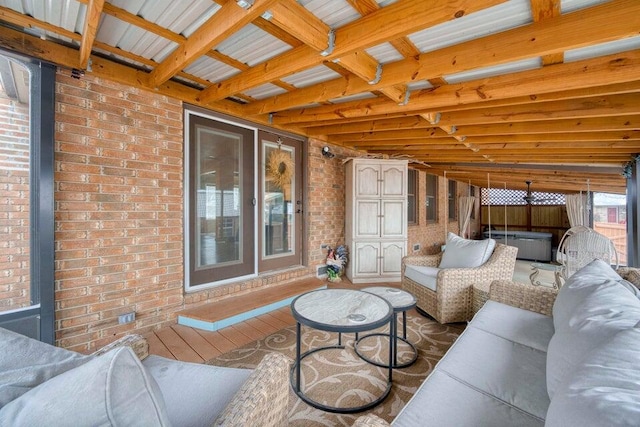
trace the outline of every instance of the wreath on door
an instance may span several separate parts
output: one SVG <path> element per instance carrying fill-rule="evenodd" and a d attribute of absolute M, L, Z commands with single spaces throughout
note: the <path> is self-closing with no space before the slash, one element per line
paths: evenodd
<path fill-rule="evenodd" d="M 290 184 L 293 176 L 295 172 L 293 159 L 289 153 L 279 149 L 271 152 L 268 158 L 266 167 L 268 176 L 270 177 L 275 185 L 281 189 Z"/>

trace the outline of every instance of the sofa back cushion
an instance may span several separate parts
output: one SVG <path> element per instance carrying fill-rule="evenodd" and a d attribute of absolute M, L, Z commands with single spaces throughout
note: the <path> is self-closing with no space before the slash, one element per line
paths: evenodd
<path fill-rule="evenodd" d="M 0 409 L 0 425 L 23 426 L 33 426 L 48 425 L 54 426 L 75 425 L 100 426 L 169 426 L 170 422 L 167 417 L 162 394 L 153 378 L 148 374 L 132 350 L 127 347 L 121 347 L 92 359 L 84 364 L 54 377 L 27 392 Z"/>
<path fill-rule="evenodd" d="M 570 277 L 566 283 L 559 291 L 553 307 L 554 326 L 556 330 L 579 325 L 581 321 L 587 320 L 596 315 L 600 318 L 604 316 L 617 317 L 619 313 L 624 313 L 630 308 L 635 316 L 635 309 L 640 306 L 640 290 L 622 278 L 604 261 L 596 259 Z"/>
<path fill-rule="evenodd" d="M 600 347 L 614 335 L 620 332 L 634 327 L 640 320 L 640 300 L 623 282 L 610 266 L 602 261 L 596 260 L 574 274 L 560 290 L 553 308 L 555 333 L 551 339 L 547 352 L 547 390 L 551 399 L 561 383 L 574 375 L 575 367 L 592 351 Z"/>
<path fill-rule="evenodd" d="M 446 246 L 440 263 L 439 268 L 472 268 L 481 266 L 490 258 L 496 245 L 495 239 L 475 240 L 465 239 L 450 232 L 447 236 Z"/>
<path fill-rule="evenodd" d="M 560 384 L 557 391 L 551 401 L 547 414 L 545 425 L 550 427 L 571 425 L 582 426 L 627 426 L 638 425 L 640 418 L 640 349 L 640 328 L 630 328 L 615 335 L 603 345 L 589 354 L 577 365 L 573 376 Z"/>
<path fill-rule="evenodd" d="M 5 329 L 0 328 L 0 408 L 42 383 L 62 373 L 88 362 L 91 357 L 53 346 Z"/>

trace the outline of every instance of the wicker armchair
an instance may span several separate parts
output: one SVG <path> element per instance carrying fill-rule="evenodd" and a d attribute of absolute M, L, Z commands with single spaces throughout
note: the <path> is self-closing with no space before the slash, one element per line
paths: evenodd
<path fill-rule="evenodd" d="M 402 271 L 402 288 L 413 294 L 417 300 L 417 308 L 431 316 L 441 323 L 463 322 L 469 320 L 472 315 L 472 288 L 474 284 L 484 284 L 488 287 L 493 280 L 512 280 L 514 272 L 517 252 L 517 248 L 501 244 L 497 244 L 492 255 L 485 264 L 474 268 L 448 268 L 440 270 L 437 275 L 436 292 L 405 276 L 406 265 L 415 265 L 437 267 L 442 257 L 442 253 L 434 255 L 418 256 L 407 256 L 403 258 Z"/>

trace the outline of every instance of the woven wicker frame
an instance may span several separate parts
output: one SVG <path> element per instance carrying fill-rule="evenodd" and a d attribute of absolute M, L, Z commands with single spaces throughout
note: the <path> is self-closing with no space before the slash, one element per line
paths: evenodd
<path fill-rule="evenodd" d="M 290 383 L 289 382 L 289 372 L 292 361 L 281 353 L 267 353 L 262 360 L 230 402 L 214 422 L 212 426 L 269 426 L 278 427 L 288 425 L 288 404 Z"/>
<path fill-rule="evenodd" d="M 93 356 L 102 355 L 115 348 L 124 346 L 129 347 L 134 351 L 139 360 L 143 360 L 149 355 L 149 346 L 147 340 L 142 336 L 134 334 L 131 334 L 124 336 L 92 353 Z"/>
<path fill-rule="evenodd" d="M 538 286 L 506 280 L 496 280 L 490 284 L 489 299 L 515 307 L 531 311 L 550 316 L 552 312 L 553 305 L 558 292 L 558 290 L 550 287 Z"/>
<path fill-rule="evenodd" d="M 441 323 L 463 322 L 469 320 L 473 313 L 473 285 L 477 283 L 488 285 L 495 280 L 512 280 L 514 272 L 517 252 L 517 248 L 501 244 L 497 244 L 492 255 L 486 263 L 479 267 L 473 268 L 451 268 L 439 270 L 435 292 L 406 277 L 404 271 L 406 265 L 416 265 L 437 267 L 443 254 L 420 256 L 408 256 L 403 258 L 402 273 L 402 288 L 413 294 L 417 301 L 417 307 L 428 314 Z"/>

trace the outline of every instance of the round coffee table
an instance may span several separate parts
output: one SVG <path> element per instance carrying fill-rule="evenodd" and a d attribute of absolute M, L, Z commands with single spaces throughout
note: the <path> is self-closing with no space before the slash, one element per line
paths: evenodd
<path fill-rule="evenodd" d="M 388 380 L 386 389 L 381 396 L 371 402 L 361 406 L 348 408 L 329 406 L 318 402 L 307 396 L 301 388 L 300 379 L 301 364 L 303 359 L 316 352 L 329 349 L 344 348 L 341 339 L 342 333 L 357 333 L 378 328 L 389 323 L 390 335 L 393 328 L 393 308 L 385 299 L 373 294 L 356 290 L 344 289 L 323 289 L 306 293 L 294 299 L 291 305 L 292 313 L 297 322 L 296 359 L 291 371 L 290 380 L 295 393 L 304 401 L 314 407 L 325 411 L 337 413 L 356 413 L 372 408 L 384 400 L 390 392 L 392 383 L 392 367 L 388 366 Z M 338 333 L 338 344 L 334 346 L 328 346 L 312 349 L 301 354 L 301 324 L 319 330 Z M 389 357 L 392 358 L 392 349 L 390 348 Z"/>
<path fill-rule="evenodd" d="M 377 366 L 383 367 L 402 368 L 410 366 L 417 360 L 418 352 L 414 345 L 407 340 L 406 316 L 406 312 L 415 307 L 417 302 L 414 296 L 410 293 L 401 289 L 390 287 L 375 286 L 361 289 L 363 291 L 379 296 L 384 299 L 393 307 L 394 313 L 394 320 L 392 323 L 393 329 L 391 333 L 392 338 L 389 345 L 393 348 L 393 358 L 389 358 L 389 364 L 385 364 L 371 359 L 361 353 L 358 346 L 362 340 L 372 336 L 387 336 L 387 334 L 379 333 L 373 333 L 362 336 L 356 340 L 354 347 L 357 354 L 364 360 Z M 398 363 L 397 358 L 397 340 L 401 340 L 412 348 L 413 355 L 411 359 L 402 363 Z M 403 332 L 402 337 L 398 337 L 397 313 L 402 313 L 403 323 Z"/>

